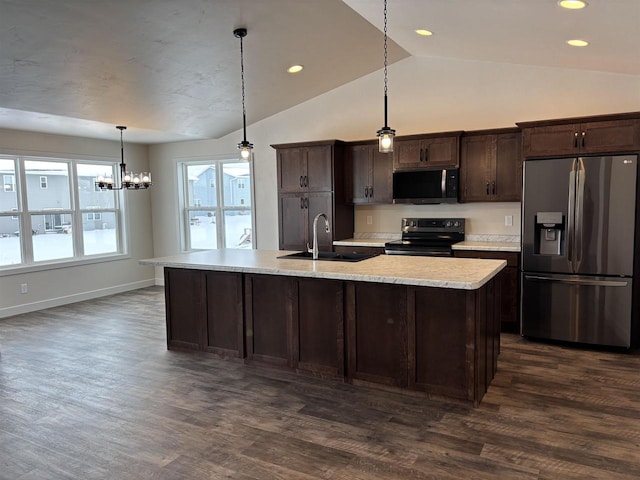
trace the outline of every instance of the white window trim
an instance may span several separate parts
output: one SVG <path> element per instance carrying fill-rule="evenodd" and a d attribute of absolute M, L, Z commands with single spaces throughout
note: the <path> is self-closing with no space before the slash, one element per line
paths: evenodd
<path fill-rule="evenodd" d="M 255 182 L 253 153 L 248 160 L 251 183 L 251 203 L 250 207 L 243 206 L 223 207 L 223 189 L 217 184 L 216 192 L 217 198 L 217 207 L 189 206 L 187 200 L 188 185 L 187 166 L 194 165 L 208 165 L 212 164 L 221 165 L 225 163 L 239 163 L 246 160 L 239 159 L 237 153 L 226 155 L 214 155 L 204 158 L 185 158 L 177 159 L 178 180 L 176 184 L 178 192 L 178 206 L 180 213 L 180 240 L 181 252 L 200 251 L 200 249 L 190 249 L 190 234 L 189 215 L 191 211 L 209 211 L 216 212 L 216 218 L 222 228 L 216 228 L 217 242 L 218 247 L 225 245 L 224 224 L 224 211 L 251 211 L 251 248 L 255 249 L 257 243 L 255 205 Z M 223 177 L 218 174 L 218 168 L 216 168 L 216 183 Z"/>

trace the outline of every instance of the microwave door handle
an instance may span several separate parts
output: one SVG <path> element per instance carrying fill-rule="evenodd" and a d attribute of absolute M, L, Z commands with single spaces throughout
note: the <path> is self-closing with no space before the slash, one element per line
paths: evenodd
<path fill-rule="evenodd" d="M 445 199 L 447 198 L 446 185 L 447 174 L 447 170 L 443 168 L 442 173 L 441 182 L 441 186 L 442 198 Z"/>

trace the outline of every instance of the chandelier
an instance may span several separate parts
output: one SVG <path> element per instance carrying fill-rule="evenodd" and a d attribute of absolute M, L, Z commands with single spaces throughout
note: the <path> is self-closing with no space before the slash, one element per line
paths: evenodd
<path fill-rule="evenodd" d="M 379 147 L 379 152 L 384 153 L 389 153 L 393 152 L 393 139 L 395 135 L 395 130 L 390 128 L 387 121 L 387 44 L 387 0 L 384 0 L 384 126 L 379 130 L 377 132 Z"/>
<path fill-rule="evenodd" d="M 247 28 L 238 28 L 233 31 L 234 36 L 240 39 L 240 49 L 241 71 L 242 99 L 243 134 L 243 141 L 237 144 L 242 159 L 248 159 L 253 148 L 253 144 L 247 141 L 246 130 L 246 120 L 245 97 L 244 69 L 243 50 L 243 39 L 247 34 Z"/>
<path fill-rule="evenodd" d="M 124 155 L 123 132 L 127 127 L 125 126 L 116 126 L 120 131 L 121 154 L 120 173 L 120 178 L 118 183 L 112 175 L 99 176 L 96 178 L 95 185 L 102 190 L 116 190 L 129 189 L 131 190 L 146 189 L 152 185 L 150 172 L 146 172 L 134 173 L 126 170 L 126 165 L 124 161 Z"/>

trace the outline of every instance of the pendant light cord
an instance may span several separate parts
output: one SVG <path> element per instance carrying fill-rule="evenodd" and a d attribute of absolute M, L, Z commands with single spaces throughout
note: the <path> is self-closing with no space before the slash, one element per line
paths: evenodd
<path fill-rule="evenodd" d="M 384 124 L 385 128 L 388 128 L 387 113 L 387 95 L 388 91 L 387 84 L 387 60 L 388 56 L 387 41 L 387 0 L 384 0 L 384 117 L 385 115 Z"/>
<path fill-rule="evenodd" d="M 245 97 L 245 91 L 244 72 L 243 49 L 243 36 L 240 36 L 241 65 L 241 74 L 242 96 L 242 100 L 243 122 L 243 139 L 245 143 L 247 142 L 246 135 L 246 120 Z"/>

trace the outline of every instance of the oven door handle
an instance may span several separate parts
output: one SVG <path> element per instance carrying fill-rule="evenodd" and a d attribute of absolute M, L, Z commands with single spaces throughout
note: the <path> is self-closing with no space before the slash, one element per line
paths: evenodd
<path fill-rule="evenodd" d="M 442 199 L 443 199 L 447 198 L 446 185 L 447 174 L 447 170 L 443 168 L 442 172 L 441 183 L 441 187 Z"/>

